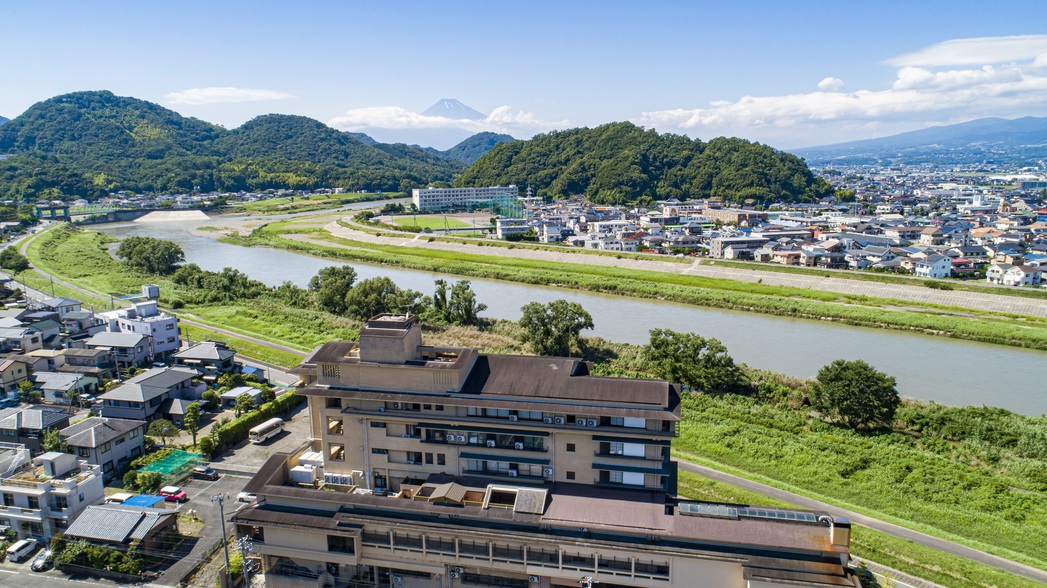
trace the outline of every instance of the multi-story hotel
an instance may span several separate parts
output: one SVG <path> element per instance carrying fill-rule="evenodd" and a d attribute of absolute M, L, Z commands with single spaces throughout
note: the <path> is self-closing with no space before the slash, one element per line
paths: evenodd
<path fill-rule="evenodd" d="M 259 501 L 234 516 L 238 534 L 252 538 L 269 587 L 378 585 L 393 588 L 479 586 L 522 588 L 562 586 L 653 587 L 858 586 L 848 567 L 849 522 L 817 513 L 676 500 L 676 465 L 668 454 L 679 423 L 681 391 L 667 381 L 592 377 L 585 362 L 575 359 L 481 354 L 473 349 L 424 346 L 415 316 L 381 315 L 368 321 L 357 342 L 331 342 L 315 350 L 298 369 L 307 399 L 313 439 L 293 454 L 274 454 L 246 487 Z"/>
<path fill-rule="evenodd" d="M 412 203 L 421 211 L 433 211 L 471 209 L 490 206 L 499 201 L 511 201 L 515 204 L 519 197 L 519 188 L 513 184 L 509 186 L 448 188 L 436 188 L 432 187 L 412 190 Z"/>

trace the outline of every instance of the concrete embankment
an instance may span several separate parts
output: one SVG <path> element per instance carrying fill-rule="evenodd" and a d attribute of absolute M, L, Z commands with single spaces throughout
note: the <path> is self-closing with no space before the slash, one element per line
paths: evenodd
<path fill-rule="evenodd" d="M 134 220 L 135 223 L 166 222 L 205 221 L 210 219 L 202 210 L 172 210 L 170 211 L 154 211 L 140 218 Z"/>

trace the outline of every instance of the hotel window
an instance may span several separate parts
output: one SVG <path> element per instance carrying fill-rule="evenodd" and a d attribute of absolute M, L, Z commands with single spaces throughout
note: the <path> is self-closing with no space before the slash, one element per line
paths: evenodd
<path fill-rule="evenodd" d="M 434 464 L 434 458 L 433 453 L 428 453 L 428 452 L 424 454 L 425 458 L 425 464 L 430 465 Z"/>
<path fill-rule="evenodd" d="M 620 442 L 611 442 L 607 445 L 609 446 L 608 453 L 612 455 L 623 455 L 624 451 L 624 443 Z"/>
<path fill-rule="evenodd" d="M 575 444 L 573 443 L 567 443 L 566 446 L 566 451 L 569 452 L 575 452 Z"/>
<path fill-rule="evenodd" d="M 616 483 L 621 484 L 623 481 L 623 472 L 619 471 L 609 471 L 608 474 L 608 481 L 612 483 Z"/>
<path fill-rule="evenodd" d="M 334 461 L 344 461 L 345 457 L 345 448 L 344 444 L 338 444 L 332 443 L 329 447 L 329 458 Z"/>
<path fill-rule="evenodd" d="M 340 418 L 334 418 L 328 417 L 327 422 L 328 433 L 334 435 L 342 435 L 344 432 L 343 419 L 339 417 Z"/>
<path fill-rule="evenodd" d="M 440 453 L 438 454 L 437 455 L 437 465 L 446 465 L 446 459 L 445 454 L 441 453 Z"/>
<path fill-rule="evenodd" d="M 571 471 L 567 471 L 569 472 L 566 472 L 566 479 L 569 480 L 575 480 L 575 472 Z"/>
<path fill-rule="evenodd" d="M 624 417 L 609 417 L 609 426 L 624 426 L 625 422 Z"/>
<path fill-rule="evenodd" d="M 329 408 L 341 409 L 342 403 L 340 398 L 332 398 L 328 397 L 326 400 L 325 407 L 331 409 Z"/>

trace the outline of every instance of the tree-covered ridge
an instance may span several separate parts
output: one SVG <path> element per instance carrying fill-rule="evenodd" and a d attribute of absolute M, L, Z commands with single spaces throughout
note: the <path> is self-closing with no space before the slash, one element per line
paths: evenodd
<path fill-rule="evenodd" d="M 0 125 L 2 125 L 5 123 L 9 121 L 9 119 L 5 117 L 1 116 L 0 117 Z"/>
<path fill-rule="evenodd" d="M 441 153 L 445 157 L 461 162 L 467 165 L 471 165 L 498 144 L 516 141 L 511 135 L 488 132 L 481 132 L 470 137 Z"/>
<path fill-rule="evenodd" d="M 0 152 L 16 155 L 0 162 L 0 199 L 100 198 L 115 190 L 143 192 L 232 191 L 280 188 L 302 189 L 335 188 L 393 191 L 437 181 L 446 181 L 463 168 L 462 164 L 403 145 L 368 145 L 305 116 L 263 115 L 232 131 L 181 115 L 158 105 L 105 92 L 76 92 L 40 102 L 0 129 Z"/>
<path fill-rule="evenodd" d="M 592 128 L 579 128 L 539 135 L 529 140 L 498 144 L 464 173 L 455 183 L 460 186 L 503 185 L 530 185 L 539 195 L 554 198 L 581 194 L 598 203 L 627 203 L 650 199 L 715 197 L 738 203 L 748 200 L 764 203 L 779 201 L 810 201 L 832 193 L 829 184 L 815 177 L 800 158 L 765 145 L 735 138 L 717 138 L 705 143 L 685 136 L 646 131 L 628 122 L 619 122 Z"/>

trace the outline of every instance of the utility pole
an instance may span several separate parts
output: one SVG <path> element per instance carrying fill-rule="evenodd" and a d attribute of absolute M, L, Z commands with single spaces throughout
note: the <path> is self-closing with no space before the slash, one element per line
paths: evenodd
<path fill-rule="evenodd" d="M 226 494 L 216 494 L 211 497 L 212 503 L 217 503 L 219 507 L 222 533 L 222 542 L 224 553 L 226 568 L 227 585 L 231 588 L 232 584 L 232 580 L 230 567 L 229 550 L 226 531 L 224 515 L 224 501 L 226 498 Z"/>
<path fill-rule="evenodd" d="M 251 563 L 248 559 L 247 554 L 253 551 L 253 541 L 248 537 L 244 536 L 237 540 L 237 546 L 241 552 L 242 565 L 244 576 L 244 586 L 247 588 L 251 588 L 250 576 L 251 568 Z"/>

